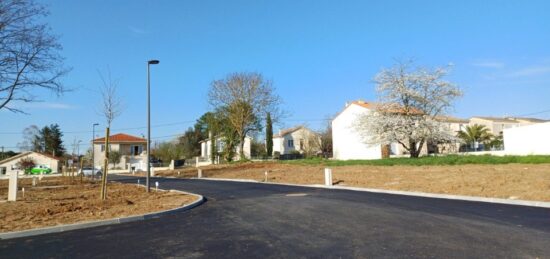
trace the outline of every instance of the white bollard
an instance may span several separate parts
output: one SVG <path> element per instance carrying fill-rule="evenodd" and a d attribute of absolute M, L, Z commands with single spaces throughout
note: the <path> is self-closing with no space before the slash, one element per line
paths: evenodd
<path fill-rule="evenodd" d="M 172 159 L 169 165 L 169 170 L 174 170 L 175 168 L 175 161 L 173 160 Z"/>
<path fill-rule="evenodd" d="M 12 171 L 10 174 L 9 181 L 8 200 L 9 201 L 16 201 L 17 197 L 17 191 L 18 187 L 17 186 L 17 180 L 19 172 L 17 171 Z"/>
<path fill-rule="evenodd" d="M 269 181 L 268 180 L 268 173 L 269 172 L 265 171 L 265 182 Z"/>
<path fill-rule="evenodd" d="M 198 169 L 198 177 L 196 178 L 202 178 L 202 169 Z"/>
<path fill-rule="evenodd" d="M 329 168 L 325 168 L 325 185 L 327 186 L 331 186 L 333 185 L 332 176 L 332 170 Z"/>
<path fill-rule="evenodd" d="M 22 196 L 24 199 L 25 195 L 25 189 L 23 186 L 22 191 Z"/>
<path fill-rule="evenodd" d="M 198 169 L 199 165 L 199 157 L 196 157 L 196 166 Z"/>
<path fill-rule="evenodd" d="M 32 181 L 32 185 L 33 187 L 37 185 L 37 178 L 33 176 Z"/>
<path fill-rule="evenodd" d="M 157 192 L 158 190 L 159 184 L 157 180 L 155 183 L 156 189 Z"/>
<path fill-rule="evenodd" d="M 137 180 L 137 184 L 139 187 L 140 183 L 140 179 Z"/>

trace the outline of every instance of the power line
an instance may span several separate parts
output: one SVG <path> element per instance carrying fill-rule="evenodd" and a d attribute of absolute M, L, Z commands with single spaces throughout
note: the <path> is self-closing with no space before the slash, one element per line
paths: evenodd
<path fill-rule="evenodd" d="M 195 122 L 195 120 L 191 121 L 184 121 L 161 124 L 153 125 L 150 127 L 155 128 L 178 125 L 184 124 L 191 123 Z M 148 127 L 146 126 L 142 126 L 138 127 L 118 128 L 112 129 L 112 131 L 123 131 L 128 130 L 145 129 Z M 93 131 L 91 130 L 85 130 L 81 131 L 66 131 L 62 132 L 64 135 L 67 134 L 92 133 Z M 5 135 L 22 134 L 22 132 L 0 132 L 0 134 Z"/>
<path fill-rule="evenodd" d="M 550 112 L 550 108 L 549 110 L 545 110 L 531 113 L 519 115 L 514 116 L 516 117 L 530 116 L 534 115 L 541 114 Z"/>

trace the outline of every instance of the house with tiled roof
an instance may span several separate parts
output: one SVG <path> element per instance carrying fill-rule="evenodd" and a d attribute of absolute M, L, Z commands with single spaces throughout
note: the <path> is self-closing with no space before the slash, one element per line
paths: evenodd
<path fill-rule="evenodd" d="M 378 144 L 373 144 L 366 143 L 364 136 L 356 130 L 356 123 L 360 116 L 367 114 L 372 111 L 381 109 L 385 112 L 394 113 L 404 113 L 405 111 L 397 105 L 381 105 L 377 103 L 361 101 L 347 102 L 344 108 L 332 121 L 333 158 L 342 160 L 359 159 L 379 159 L 383 157 L 383 148 L 391 156 L 399 156 L 407 154 L 406 149 L 399 143 L 391 143 L 385 146 Z M 421 149 L 421 155 L 432 153 L 451 153 L 458 152 L 461 143 L 434 143 L 427 141 Z M 464 129 L 469 124 L 468 120 L 447 116 L 439 116 L 434 119 L 453 135 Z M 416 114 L 423 114 L 419 111 L 411 111 Z"/>
<path fill-rule="evenodd" d="M 470 119 L 470 125 L 478 124 L 479 125 L 483 125 L 489 129 L 493 135 L 499 135 L 503 134 L 504 129 L 514 128 L 517 127 L 530 125 L 534 124 L 548 122 L 545 120 L 533 118 L 511 117 L 493 117 L 479 116 L 475 116 Z"/>
<path fill-rule="evenodd" d="M 307 153 L 308 155 L 315 154 L 321 151 L 320 148 L 320 142 L 321 140 L 319 134 L 304 126 L 301 125 L 290 128 L 281 130 L 273 136 L 273 152 L 279 152 L 280 155 L 290 154 L 294 152 L 298 152 L 302 154 Z"/>
<path fill-rule="evenodd" d="M 359 117 L 376 109 L 377 104 L 363 101 L 355 101 L 346 103 L 344 109 L 336 115 L 332 122 L 333 158 L 340 160 L 365 159 L 378 159 L 382 158 L 382 146 L 379 144 L 369 144 L 365 143 L 364 138 L 355 128 L 355 124 Z"/>
<path fill-rule="evenodd" d="M 0 175 L 8 175 L 13 172 L 17 172 L 20 174 L 24 174 L 24 170 L 18 167 L 19 162 L 24 159 L 29 159 L 33 161 L 37 165 L 41 165 L 46 167 L 52 169 L 52 173 L 56 173 L 61 172 L 61 159 L 50 154 L 29 151 L 8 158 L 0 161 Z"/>
<path fill-rule="evenodd" d="M 114 164 L 109 164 L 109 168 L 123 169 L 146 170 L 147 155 L 146 151 L 147 143 L 147 139 L 123 133 L 120 133 L 109 136 L 109 147 L 110 152 L 118 151 L 121 155 L 120 163 Z M 103 167 L 105 152 L 106 148 L 105 143 L 105 137 L 95 139 L 92 141 L 94 150 L 94 165 L 97 169 Z"/>
<path fill-rule="evenodd" d="M 222 160 L 221 154 L 223 153 L 226 146 L 226 140 L 224 136 L 213 137 L 209 133 L 209 138 L 199 141 L 201 148 L 201 154 L 200 159 L 205 162 L 213 162 L 211 160 L 218 161 L 218 159 Z M 243 148 L 243 152 L 246 159 L 251 159 L 251 147 L 252 139 L 250 136 L 246 136 L 244 140 Z M 234 149 L 234 156 L 231 158 L 236 161 L 240 159 L 240 146 L 241 145 L 237 144 Z M 214 153 L 214 159 L 212 159 L 212 153 Z M 212 152 L 212 148 L 214 148 L 214 152 Z M 215 141 L 213 145 L 212 141 Z"/>

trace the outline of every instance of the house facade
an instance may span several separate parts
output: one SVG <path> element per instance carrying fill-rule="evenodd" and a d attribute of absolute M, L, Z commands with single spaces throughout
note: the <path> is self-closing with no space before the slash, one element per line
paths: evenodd
<path fill-rule="evenodd" d="M 147 146 L 147 139 L 121 133 L 109 136 L 109 148 L 110 152 L 119 152 L 121 156 L 120 162 L 115 164 L 109 163 L 109 169 L 123 169 L 146 170 L 147 158 L 147 154 L 146 150 Z M 105 138 L 93 139 L 94 157 L 94 165 L 96 168 L 100 168 L 104 166 L 104 160 L 106 147 L 105 146 Z"/>
<path fill-rule="evenodd" d="M 210 137 L 210 138 L 203 140 L 199 142 L 201 146 L 201 160 L 206 161 L 211 161 L 211 154 L 212 142 L 214 138 Z M 250 159 L 251 157 L 251 146 L 252 138 L 248 136 L 245 137 L 243 149 L 245 158 Z M 225 146 L 224 137 L 220 135 L 220 137 L 215 138 L 215 143 L 216 153 L 220 153 L 223 152 Z M 234 151 L 235 153 L 233 160 L 240 160 L 240 145 L 237 144 Z"/>
<path fill-rule="evenodd" d="M 321 147 L 320 143 L 321 139 L 319 134 L 303 126 L 295 127 L 279 131 L 279 133 L 273 136 L 273 152 L 279 152 L 281 155 L 290 154 L 297 151 L 301 153 L 314 154 L 321 152 L 320 147 Z"/>
<path fill-rule="evenodd" d="M 333 159 L 343 160 L 364 159 L 381 159 L 383 156 L 383 151 L 387 151 L 391 157 L 395 157 L 408 155 L 409 153 L 402 145 L 396 142 L 385 146 L 378 144 L 370 144 L 366 143 L 367 136 L 356 131 L 356 124 L 360 117 L 374 111 L 376 104 L 362 101 L 356 101 L 346 104 L 345 108 L 332 121 Z M 421 148 L 420 155 L 425 155 L 431 153 L 458 153 L 461 143 L 457 140 L 452 142 L 439 143 L 431 141 L 427 141 Z M 444 130 L 448 131 L 449 135 L 456 136 L 457 133 L 462 130 L 469 124 L 469 120 L 461 119 L 448 116 L 440 116 L 435 118 Z"/>
<path fill-rule="evenodd" d="M 457 136 L 460 131 L 464 131 L 469 124 L 469 120 L 448 116 L 439 116 L 434 119 L 441 123 L 440 124 L 443 130 L 447 131 L 449 135 L 453 136 Z M 461 143 L 458 137 L 455 141 L 439 143 L 433 142 L 428 142 L 427 149 L 428 154 L 434 153 L 445 154 L 449 154 L 458 153 L 460 150 Z"/>
<path fill-rule="evenodd" d="M 491 133 L 496 136 L 504 133 L 502 132 L 506 129 L 529 125 L 546 122 L 547 121 L 539 119 L 533 118 L 507 117 L 501 117 L 503 118 L 495 117 L 486 117 L 476 116 L 471 118 L 469 124 L 472 125 L 476 124 L 483 125 L 490 130 Z"/>
<path fill-rule="evenodd" d="M 60 173 L 62 164 L 61 159 L 48 154 L 29 151 L 31 152 L 25 152 L 0 161 L 0 175 L 9 175 L 12 173 L 17 172 L 21 175 L 23 175 L 25 171 L 18 167 L 18 163 L 23 159 L 32 159 L 36 165 L 44 165 L 49 168 L 52 169 L 52 173 Z"/>
<path fill-rule="evenodd" d="M 367 159 L 378 159 L 382 158 L 382 146 L 378 144 L 369 144 L 365 143 L 364 138 L 355 128 L 356 121 L 362 116 L 371 112 L 374 108 L 373 104 L 361 101 L 355 101 L 346 104 L 345 108 L 334 118 L 332 122 L 333 158 L 340 160 Z M 392 149 L 398 149 L 399 145 L 392 144 Z"/>

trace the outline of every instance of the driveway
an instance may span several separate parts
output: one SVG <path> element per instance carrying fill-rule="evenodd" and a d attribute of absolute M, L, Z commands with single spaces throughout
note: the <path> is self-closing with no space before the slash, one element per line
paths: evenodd
<path fill-rule="evenodd" d="M 484 258 L 550 258 L 550 209 L 381 194 L 351 191 L 263 184 L 201 180 L 155 179 L 164 188 L 183 190 L 201 194 L 208 198 L 206 203 L 189 211 L 162 216 L 151 220 L 24 238 L 0 241 L 0 258 L 46 257 L 85 258 L 158 258 L 171 257 L 194 258 L 293 258 L 297 257 L 318 258 L 387 257 Z M 122 181 L 137 182 L 136 178 L 117 178 Z"/>

